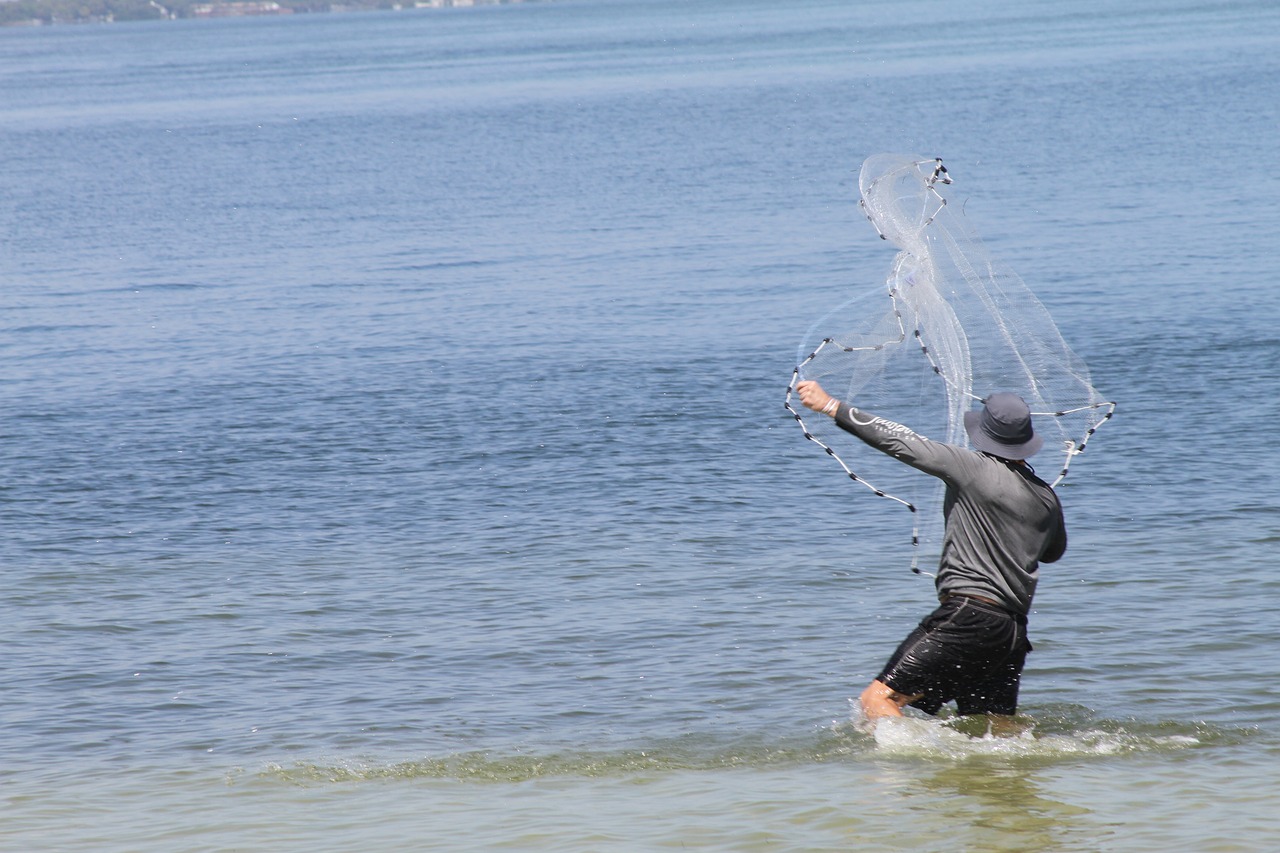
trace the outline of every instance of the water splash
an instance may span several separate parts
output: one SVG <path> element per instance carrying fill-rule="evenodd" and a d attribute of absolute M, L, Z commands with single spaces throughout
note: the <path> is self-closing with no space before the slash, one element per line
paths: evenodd
<path fill-rule="evenodd" d="M 946 758 L 965 758 L 974 756 L 1029 757 L 1051 757 L 1071 755 L 1112 755 L 1131 752 L 1160 751 L 1189 748 L 1201 745 L 1199 738 L 1188 735 L 1151 736 L 1138 733 L 1105 731 L 1100 729 L 1068 734 L 1038 734 L 1033 728 L 1008 737 L 989 733 L 976 737 L 945 725 L 925 720 L 902 718 L 882 721 L 874 730 L 874 739 L 878 748 L 890 752 L 925 755 Z"/>
<path fill-rule="evenodd" d="M 849 724 L 868 735 L 878 752 L 953 760 L 981 757 L 1052 760 L 1077 756 L 1112 756 L 1136 753 L 1171 752 L 1241 741 L 1246 733 L 1224 731 L 1199 723 L 1096 720 L 1089 710 L 1071 705 L 1030 716 L 1020 716 L 995 724 L 987 717 L 920 718 L 912 716 L 881 720 L 872 727 L 855 708 Z"/>

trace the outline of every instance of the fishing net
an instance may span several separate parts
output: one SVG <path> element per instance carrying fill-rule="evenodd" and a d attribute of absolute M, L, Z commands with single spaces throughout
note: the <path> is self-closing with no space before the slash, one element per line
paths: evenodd
<path fill-rule="evenodd" d="M 943 190 L 952 181 L 941 160 L 884 154 L 867 159 L 860 172 L 861 207 L 881 237 L 898 247 L 884 287 L 863 293 L 832 310 L 812 326 L 801 345 L 785 403 L 809 439 L 824 449 L 852 480 L 913 512 L 912 570 L 918 572 L 920 557 L 936 552 L 941 543 L 943 484 L 865 445 L 823 415 L 803 409 L 792 395 L 799 380 L 816 379 L 829 394 L 934 439 L 967 447 L 963 416 L 994 391 L 1011 391 L 1022 396 L 1032 410 L 1035 428 L 1045 439 L 1044 449 L 1031 460 L 1056 487 L 1096 430 L 1114 412 L 1114 403 L 1104 400 L 1091 383 L 1088 367 L 1067 345 L 1049 313 L 1017 274 L 993 260 L 961 212 L 948 205 Z"/>

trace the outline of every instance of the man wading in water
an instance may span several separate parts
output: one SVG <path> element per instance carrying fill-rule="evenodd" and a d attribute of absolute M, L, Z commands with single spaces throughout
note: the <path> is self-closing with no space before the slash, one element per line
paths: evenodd
<path fill-rule="evenodd" d="M 1027 619 L 1038 578 L 1038 563 L 1057 561 L 1065 552 L 1067 540 L 1061 505 L 1052 488 L 1037 476 L 1025 460 L 1039 450 L 1044 440 L 1033 432 L 1029 408 L 1019 396 L 1009 393 L 991 394 L 980 411 L 965 413 L 965 425 L 974 451 L 932 441 L 900 425 L 861 411 L 828 395 L 816 381 L 802 381 L 795 386 L 803 405 L 834 418 L 839 426 L 873 447 L 945 483 L 945 528 L 936 585 L 940 603 L 898 647 L 880 674 L 859 696 L 867 720 L 900 715 L 907 704 L 934 716 L 945 702 L 956 701 L 958 714 L 1015 715 L 1020 678 L 1031 645 L 1027 637 Z"/>

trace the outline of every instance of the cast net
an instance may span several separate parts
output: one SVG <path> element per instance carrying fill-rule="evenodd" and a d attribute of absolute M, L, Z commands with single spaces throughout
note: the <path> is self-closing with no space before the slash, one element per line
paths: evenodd
<path fill-rule="evenodd" d="M 1094 389 L 1086 363 L 1069 348 L 1047 310 L 1018 275 L 992 258 L 960 212 L 948 205 L 943 189 L 952 182 L 941 160 L 884 154 L 866 159 L 859 176 L 861 207 L 882 238 L 898 247 L 884 287 L 856 296 L 818 320 L 803 340 L 784 404 L 810 439 L 826 451 L 852 480 L 913 512 L 912 570 L 918 572 L 921 558 L 935 557 L 941 541 L 943 484 L 867 446 L 825 416 L 802 408 L 792 392 L 801 379 L 817 380 L 832 395 L 933 439 L 967 447 L 962 416 L 994 391 L 1011 391 L 1023 397 L 1032 410 L 1035 429 L 1045 438 L 1044 448 L 1031 460 L 1045 480 L 1058 485 L 1099 426 L 1111 417 L 1115 407 Z"/>

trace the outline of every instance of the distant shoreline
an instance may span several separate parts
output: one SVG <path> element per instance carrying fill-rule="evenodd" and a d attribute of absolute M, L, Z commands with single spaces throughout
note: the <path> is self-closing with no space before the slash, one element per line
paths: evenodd
<path fill-rule="evenodd" d="M 178 0 L 0 0 L 0 27 L 45 26 L 69 24 L 108 23 L 133 21 L 275 16 L 357 11 L 393 11 L 422 8 L 437 9 L 516 4 L 533 0 L 344 0 L 338 3 L 322 0 Z"/>

